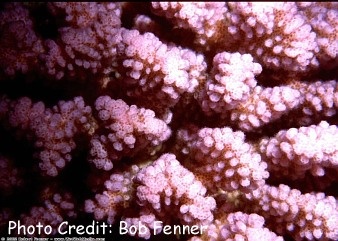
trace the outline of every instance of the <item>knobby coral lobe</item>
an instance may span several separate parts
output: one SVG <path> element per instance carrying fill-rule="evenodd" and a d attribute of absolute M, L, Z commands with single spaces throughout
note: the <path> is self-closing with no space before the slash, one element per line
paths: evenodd
<path fill-rule="evenodd" d="M 338 133 L 337 129 L 338 89 L 337 83 L 338 55 L 338 3 L 242 2 L 156 2 L 147 4 L 110 2 L 50 2 L 46 3 L 3 3 L 0 11 L 0 231 L 6 233 L 10 220 L 18 220 L 18 224 L 33 228 L 40 223 L 52 231 L 39 234 L 33 232 L 26 235 L 56 237 L 67 232 L 59 227 L 78 230 L 93 224 L 98 228 L 94 235 L 120 240 L 140 238 L 154 240 L 177 237 L 181 240 L 338 240 L 337 176 L 338 166 Z M 106 225 L 113 230 L 103 233 L 101 228 Z M 23 234 L 13 230 L 16 236 Z"/>

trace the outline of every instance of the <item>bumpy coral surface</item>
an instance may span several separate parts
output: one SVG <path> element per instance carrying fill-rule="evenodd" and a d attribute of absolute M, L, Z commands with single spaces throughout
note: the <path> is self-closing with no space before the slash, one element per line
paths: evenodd
<path fill-rule="evenodd" d="M 108 240 L 197 240 L 201 241 L 232 240 L 250 241 L 283 240 L 338 240 L 338 84 L 338 4 L 331 2 L 320 3 L 264 2 L 159 2 L 150 3 L 43 2 L 37 3 L 0 3 L 0 231 L 3 236 L 28 237 L 99 237 Z"/>

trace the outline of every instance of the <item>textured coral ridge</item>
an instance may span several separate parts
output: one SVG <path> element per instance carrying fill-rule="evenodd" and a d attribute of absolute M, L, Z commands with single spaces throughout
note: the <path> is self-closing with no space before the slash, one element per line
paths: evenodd
<path fill-rule="evenodd" d="M 100 3 L 56 3 L 1 3 L 0 11 L 0 231 L 8 234 L 7 226 L 10 220 L 20 220 L 21 225 L 30 226 L 40 224 L 52 227 L 50 233 L 25 233 L 21 230 L 13 230 L 12 235 L 45 237 L 68 231 L 65 223 L 80 225 L 103 222 L 109 225 L 110 231 L 94 233 L 117 240 L 147 239 L 152 240 L 246 240 L 250 241 L 283 240 L 338 240 L 338 131 L 337 127 L 338 119 L 338 3 L 244 2 L 210 2 Z M 168 229 L 186 227 L 204 227 L 201 233 L 170 233 Z M 122 222 L 128 233 L 121 233 L 118 228 Z M 134 226 L 143 226 L 142 231 L 135 230 Z"/>

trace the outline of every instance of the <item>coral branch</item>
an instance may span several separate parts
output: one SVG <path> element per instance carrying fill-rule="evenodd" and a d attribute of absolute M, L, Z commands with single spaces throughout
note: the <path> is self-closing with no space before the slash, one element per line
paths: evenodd
<path fill-rule="evenodd" d="M 122 2 L 9 2 L 0 4 L 0 193 L 0 233 L 7 237 L 9 220 L 21 220 L 24 226 L 51 225 L 53 232 L 44 236 L 52 239 L 63 234 L 56 227 L 63 222 L 72 222 L 70 236 L 90 236 L 118 240 L 148 239 L 153 240 L 282 240 L 338 240 L 337 186 L 338 182 L 338 84 L 338 3 L 330 2 L 157 2 L 150 3 Z M 88 223 L 107 228 L 90 234 L 73 232 L 90 227 Z M 33 231 L 29 235 L 36 238 L 40 235 Z"/>

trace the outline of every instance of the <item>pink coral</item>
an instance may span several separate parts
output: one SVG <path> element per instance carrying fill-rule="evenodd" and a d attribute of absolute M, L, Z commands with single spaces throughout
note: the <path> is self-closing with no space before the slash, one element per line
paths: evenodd
<path fill-rule="evenodd" d="M 205 50 L 208 50 L 208 45 L 215 46 L 222 49 L 232 50 L 236 48 L 242 53 L 251 53 L 257 60 L 261 60 L 265 67 L 276 69 L 282 68 L 292 71 L 300 72 L 307 71 L 311 68 L 316 68 L 318 65 L 316 54 L 319 50 L 316 40 L 316 33 L 312 31 L 311 26 L 307 21 L 305 16 L 297 11 L 297 5 L 294 3 L 258 3 L 253 2 L 249 3 L 245 2 L 240 3 L 230 2 L 225 6 L 221 4 L 175 3 L 169 3 L 153 4 L 154 12 L 162 15 L 178 24 L 180 27 L 190 29 L 197 33 L 198 39 L 198 44 L 201 44 Z"/>
<path fill-rule="evenodd" d="M 201 45 L 205 48 L 208 48 L 208 44 L 218 37 L 219 33 L 219 22 L 223 17 L 227 10 L 226 4 L 221 2 L 152 2 L 152 10 L 155 14 L 164 16 L 170 19 L 176 23 L 180 28 L 191 29 L 198 34 L 197 43 Z"/>
<path fill-rule="evenodd" d="M 21 215 L 22 224 L 28 226 L 32 225 L 35 226 L 39 222 L 43 227 L 49 225 L 52 229 L 50 234 L 56 234 L 59 230 L 60 225 L 64 220 L 69 219 L 75 218 L 77 214 L 74 210 L 75 208 L 74 201 L 69 193 L 55 193 L 50 197 L 43 200 L 43 205 L 37 206 L 32 207 L 29 213 Z M 46 233 L 42 232 L 38 235 L 37 230 L 32 234 L 28 233 L 24 236 L 39 236 L 46 237 Z M 20 233 L 16 234 L 20 236 L 24 234 Z M 45 191 L 48 192 L 48 190 Z"/>
<path fill-rule="evenodd" d="M 15 167 L 14 163 L 9 158 L 2 156 L 0 156 L 0 191 L 6 195 L 10 195 L 14 189 L 23 185 L 22 171 Z"/>
<path fill-rule="evenodd" d="M 85 211 L 89 213 L 93 213 L 95 218 L 98 220 L 107 219 L 107 222 L 111 224 L 115 222 L 117 217 L 122 214 L 122 209 L 128 207 L 134 201 L 132 197 L 134 193 L 133 188 L 133 183 L 132 181 L 139 169 L 135 164 L 129 170 L 122 173 L 116 173 L 111 175 L 109 180 L 105 181 L 105 186 L 106 190 L 101 194 L 95 194 L 95 201 L 91 200 L 86 200 L 85 205 Z"/>
<path fill-rule="evenodd" d="M 288 176 L 288 178 L 295 179 L 304 177 L 305 173 L 309 171 L 315 176 L 324 176 L 326 168 L 338 169 L 338 133 L 336 125 L 329 125 L 327 122 L 323 121 L 317 125 L 313 125 L 306 127 L 302 127 L 298 129 L 294 128 L 287 130 L 283 130 L 279 132 L 272 138 L 263 138 L 259 144 L 259 148 L 260 152 L 264 158 L 268 163 L 268 167 L 269 171 L 276 175 Z"/>
<path fill-rule="evenodd" d="M 205 197 L 206 189 L 201 182 L 195 179 L 194 174 L 183 167 L 176 159 L 175 155 L 171 154 L 163 154 L 162 156 L 150 165 L 140 170 L 136 177 L 136 182 L 140 184 L 137 188 L 136 195 L 141 206 L 146 206 L 153 210 L 160 217 L 166 215 L 176 215 L 183 223 L 190 224 L 209 224 L 213 219 L 212 211 L 216 205 L 215 200 L 211 197 Z"/>
<path fill-rule="evenodd" d="M 247 131 L 254 130 L 279 119 L 292 113 L 289 117 L 292 121 L 296 121 L 301 125 L 309 125 L 314 123 L 324 117 L 330 117 L 335 115 L 338 104 L 338 87 L 335 80 L 329 81 L 317 81 L 313 83 L 306 83 L 295 81 L 287 85 L 278 86 L 265 88 L 261 86 L 257 86 L 255 87 L 246 101 L 241 103 L 234 109 L 230 113 L 230 117 L 232 121 L 238 121 L 237 125 L 241 129 Z M 298 109 L 300 112 L 296 113 Z"/>
<path fill-rule="evenodd" d="M 3 108 L 0 114 L 5 115 L 10 126 L 16 128 L 20 131 L 26 133 L 26 137 L 35 139 L 34 146 L 38 149 L 37 156 L 40 161 L 39 165 L 42 171 L 48 175 L 52 176 L 56 176 L 59 170 L 65 167 L 66 163 L 71 160 L 71 152 L 76 146 L 74 139 L 75 135 L 81 131 L 89 133 L 92 127 L 89 122 L 91 117 L 91 108 L 85 105 L 82 97 L 77 97 L 72 101 L 61 101 L 51 109 L 45 107 L 42 102 L 33 103 L 28 97 L 22 97 L 16 101 L 12 101 L 8 99 L 1 100 Z"/>
<path fill-rule="evenodd" d="M 111 3 L 104 3 L 100 4 L 94 3 L 89 4 L 85 3 L 58 3 L 49 3 L 48 6 L 53 15 L 58 16 L 66 15 L 65 19 L 67 23 L 67 25 L 59 29 L 59 38 L 55 40 L 45 40 L 46 52 L 40 55 L 41 60 L 45 62 L 45 70 L 43 70 L 57 79 L 66 78 L 86 79 L 82 71 L 89 70 L 93 75 L 111 71 L 112 64 L 115 60 L 115 55 L 113 49 L 119 39 L 120 15 L 121 13 L 119 4 Z"/>
<path fill-rule="evenodd" d="M 267 228 L 263 227 L 264 223 L 264 218 L 256 214 L 248 214 L 240 212 L 232 213 L 226 215 L 220 219 L 215 220 L 215 222 L 207 228 L 206 232 L 200 237 L 194 237 L 188 240 L 193 241 L 230 240 L 240 240 L 257 241 L 261 240 L 268 241 L 283 241 L 284 239 L 272 232 Z"/>
<path fill-rule="evenodd" d="M 148 145 L 155 146 L 159 145 L 170 137 L 171 132 L 165 122 L 155 117 L 155 113 L 151 110 L 142 108 L 138 108 L 134 105 L 128 106 L 122 99 L 114 100 L 107 96 L 101 96 L 96 100 L 95 104 L 96 109 L 98 112 L 98 117 L 102 122 L 102 126 L 104 127 L 104 131 L 109 131 L 105 134 L 99 134 L 94 135 L 91 141 L 91 151 L 90 151 L 92 158 L 90 159 L 98 168 L 102 168 L 109 171 L 112 167 L 112 161 L 117 160 L 124 156 L 133 156 L 138 152 L 145 149 Z"/>
<path fill-rule="evenodd" d="M 235 132 L 229 127 L 223 128 L 203 128 L 199 130 L 192 128 L 185 130 L 179 130 L 178 135 L 179 148 L 183 154 L 188 156 L 187 159 L 191 163 L 190 168 L 196 172 L 209 190 L 217 190 L 217 188 L 228 191 L 239 190 L 245 192 L 251 191 L 264 184 L 265 180 L 269 175 L 266 170 L 267 164 L 261 160 L 260 156 L 250 144 L 245 142 L 243 132 L 239 131 Z"/>
<path fill-rule="evenodd" d="M 338 48 L 338 34 L 337 36 L 338 28 L 337 22 L 338 12 L 337 14 L 338 7 L 337 3 L 331 2 L 324 2 L 319 4 L 311 3 L 304 3 L 301 2 L 296 4 L 304 13 L 306 17 L 313 29 L 317 35 L 316 41 L 320 49 L 318 56 L 321 61 L 328 61 L 333 58 L 337 58 Z"/>
<path fill-rule="evenodd" d="M 223 52 L 216 55 L 213 60 L 213 68 L 211 71 L 211 77 L 213 78 L 207 80 L 205 86 L 205 91 L 200 96 L 200 100 L 203 111 L 207 114 L 214 112 L 225 115 L 227 110 L 235 109 L 241 102 L 246 102 L 257 83 L 255 76 L 261 73 L 262 69 L 258 63 L 254 63 L 252 56 L 248 54 L 242 55 L 237 52 L 232 54 L 227 52 Z"/>
<path fill-rule="evenodd" d="M 338 212 L 336 199 L 332 196 L 327 196 L 323 193 L 310 193 L 302 194 L 298 189 L 292 189 L 286 185 L 281 184 L 277 187 L 266 185 L 250 194 L 249 193 L 249 198 L 255 200 L 257 204 L 256 209 L 259 213 L 267 219 L 273 219 L 277 225 L 276 232 L 279 233 L 290 232 L 296 240 L 302 240 L 305 238 L 309 240 L 316 239 L 324 239 L 337 240 L 338 236 L 338 230 L 337 226 L 338 218 Z"/>
<path fill-rule="evenodd" d="M 246 40 L 242 45 L 244 49 L 263 61 L 266 66 L 273 68 L 283 68 L 292 71 L 305 71 L 318 65 L 318 61 L 315 57 L 316 52 L 318 52 L 318 47 L 315 41 L 316 35 L 311 29 L 311 26 L 305 21 L 305 17 L 297 11 L 297 7 L 295 3 L 230 3 L 229 18 L 241 22 L 240 29 L 235 21 L 228 27 L 232 29 L 231 35 L 240 41 L 240 36 L 245 36 Z M 260 41 L 256 42 L 256 38 Z"/>
<path fill-rule="evenodd" d="M 121 63 L 121 67 L 118 75 L 122 82 L 122 87 L 126 89 L 127 96 L 131 97 L 143 106 L 154 109 L 158 111 L 162 109 L 174 106 L 179 100 L 181 95 L 186 92 L 192 93 L 196 89 L 198 82 L 203 76 L 206 66 L 203 56 L 190 50 L 164 44 L 152 33 L 141 34 L 135 30 L 122 30 L 121 42 L 118 46 L 117 53 L 123 53 L 123 57 L 119 57 Z"/>
<path fill-rule="evenodd" d="M 0 8 L 0 170 L 0 203 L 0 232 L 6 232 L 9 220 L 20 220 L 26 225 L 35 225 L 40 221 L 55 228 L 63 221 L 72 221 L 76 225 L 86 224 L 91 218 L 93 223 L 109 223 L 104 238 L 116 237 L 122 222 L 128 230 L 120 239 L 237 240 L 338 240 L 337 185 L 337 119 L 338 101 L 337 70 L 337 3 L 247 2 L 165 2 L 147 4 L 132 2 L 73 2 L 3 3 Z M 173 233 L 168 236 L 168 226 L 183 227 L 206 226 L 204 233 Z M 142 225 L 144 232 L 136 232 L 134 226 Z M 50 238 L 59 236 L 56 230 Z"/>
<path fill-rule="evenodd" d="M 14 76 L 17 72 L 22 73 L 26 73 L 36 67 L 38 57 L 44 50 L 42 42 L 34 31 L 33 23 L 29 17 L 29 11 L 21 5 L 16 3 L 10 5 L 6 5 L 6 11 L 2 11 L 0 14 L 0 25 L 1 33 L 3 34 L 0 40 L 0 59 L 1 73 L 3 70 L 7 76 Z"/>

